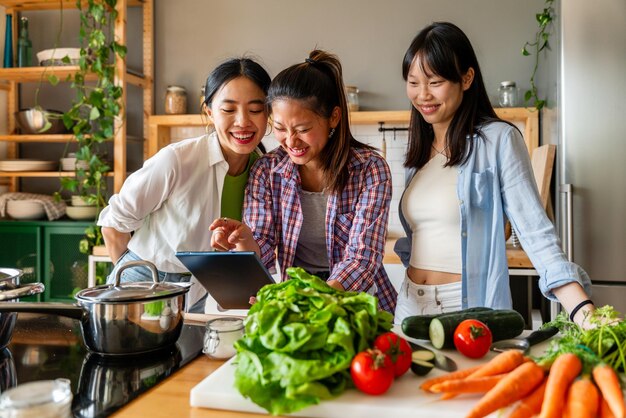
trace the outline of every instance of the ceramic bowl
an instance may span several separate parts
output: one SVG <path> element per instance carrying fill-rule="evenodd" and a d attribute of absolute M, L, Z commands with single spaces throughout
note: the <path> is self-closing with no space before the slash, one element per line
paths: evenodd
<path fill-rule="evenodd" d="M 80 48 L 54 48 L 40 51 L 36 54 L 40 66 L 57 66 L 78 65 L 78 61 L 80 57 Z M 67 56 L 71 62 L 67 63 L 63 62 L 63 58 Z"/>
<path fill-rule="evenodd" d="M 62 112 L 51 110 L 44 110 L 36 108 L 31 108 L 29 109 L 23 109 L 15 113 L 16 121 L 20 129 L 23 134 L 60 134 L 68 132 L 67 131 L 61 118 Z M 51 126 L 45 131 L 41 131 L 46 124 L 46 120 L 50 122 Z"/>
<path fill-rule="evenodd" d="M 75 220 L 90 220 L 88 219 L 94 220 L 96 216 L 97 212 L 97 207 L 93 206 L 66 206 L 66 213 L 69 218 Z"/>
<path fill-rule="evenodd" d="M 60 161 L 62 171 L 73 171 L 77 168 L 81 168 L 86 171 L 89 167 L 88 163 L 85 161 L 80 161 L 77 165 L 77 161 L 76 157 L 68 157 L 64 158 L 61 158 Z"/>
<path fill-rule="evenodd" d="M 71 197 L 71 205 L 75 207 L 87 207 L 94 206 L 94 205 L 87 202 L 83 197 L 78 195 L 75 195 Z"/>
<path fill-rule="evenodd" d="M 6 213 L 12 218 L 18 220 L 31 220 L 40 219 L 45 216 L 45 211 L 43 206 L 40 202 L 31 200 L 8 200 L 6 206 Z"/>

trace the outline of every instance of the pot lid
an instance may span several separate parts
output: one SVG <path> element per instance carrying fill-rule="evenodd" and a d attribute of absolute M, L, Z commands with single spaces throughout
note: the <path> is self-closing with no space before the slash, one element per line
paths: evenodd
<path fill-rule="evenodd" d="M 22 270 L 17 269 L 13 268 L 0 268 L 0 281 L 6 281 L 14 279 L 20 277 L 22 274 Z"/>
<path fill-rule="evenodd" d="M 88 288 L 78 292 L 75 298 L 82 301 L 95 302 L 107 302 L 118 303 L 150 301 L 165 299 L 188 293 L 189 288 L 188 284 L 184 283 L 178 284 L 162 282 L 163 283 L 145 282 L 127 282 L 116 286 L 112 284 Z"/>

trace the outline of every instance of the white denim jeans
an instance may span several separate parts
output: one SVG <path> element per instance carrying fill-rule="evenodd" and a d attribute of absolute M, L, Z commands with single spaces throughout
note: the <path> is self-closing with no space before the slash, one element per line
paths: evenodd
<path fill-rule="evenodd" d="M 460 310 L 462 308 L 461 295 L 461 282 L 439 285 L 420 285 L 415 283 L 410 280 L 405 271 L 405 277 L 397 298 L 397 303 L 394 318 L 394 324 L 401 324 L 403 319 L 408 316 L 434 314 L 451 312 Z"/>

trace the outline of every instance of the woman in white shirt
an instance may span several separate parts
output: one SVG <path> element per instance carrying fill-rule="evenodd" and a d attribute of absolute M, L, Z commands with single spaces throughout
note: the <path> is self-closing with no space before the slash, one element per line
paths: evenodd
<path fill-rule="evenodd" d="M 271 79 L 267 72 L 257 63 L 248 58 L 235 58 L 220 64 L 209 76 L 206 83 L 203 110 L 214 125 L 214 132 L 200 137 L 188 139 L 169 145 L 145 162 L 142 168 L 128 177 L 119 193 L 111 197 L 109 204 L 101 213 L 98 221 L 110 256 L 117 267 L 128 261 L 140 259 L 149 261 L 156 265 L 161 281 L 189 281 L 191 276 L 175 256 L 176 251 L 197 251 L 210 250 L 211 233 L 209 227 L 214 218 L 223 217 L 241 219 L 244 192 L 250 167 L 260 153 L 257 148 L 266 131 L 268 116 L 265 101 Z M 121 281 L 138 281 L 151 280 L 151 272 L 143 266 L 122 271 Z M 204 312 L 204 289 L 197 284 L 188 299 L 188 311 Z M 112 281 L 116 272 L 115 267 L 107 281 Z"/>

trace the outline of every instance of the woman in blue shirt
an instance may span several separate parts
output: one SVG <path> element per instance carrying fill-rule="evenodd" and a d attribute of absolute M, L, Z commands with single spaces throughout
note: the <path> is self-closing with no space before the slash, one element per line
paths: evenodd
<path fill-rule="evenodd" d="M 526 147 L 521 134 L 516 127 L 498 118 L 490 103 L 474 51 L 467 36 L 454 24 L 442 22 L 427 26 L 414 38 L 404 57 L 403 70 L 407 94 L 413 105 L 409 130 L 409 145 L 404 165 L 412 171 L 400 204 L 400 218 L 408 237 L 398 241 L 395 248 L 407 269 L 395 312 L 397 322 L 410 315 L 445 312 L 476 306 L 511 308 L 511 301 L 504 231 L 506 219 L 510 220 L 523 246 L 540 276 L 539 287 L 549 300 L 558 300 L 577 322 L 582 323 L 586 312 L 595 308 L 588 298 L 590 279 L 581 268 L 567 260 L 559 245 L 558 237 L 540 202 Z"/>

